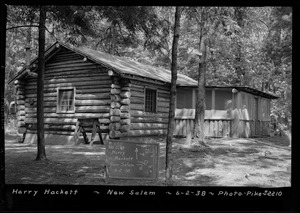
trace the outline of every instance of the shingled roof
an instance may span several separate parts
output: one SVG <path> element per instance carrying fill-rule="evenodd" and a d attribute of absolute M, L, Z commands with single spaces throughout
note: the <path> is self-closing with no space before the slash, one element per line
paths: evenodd
<path fill-rule="evenodd" d="M 167 83 L 171 83 L 171 71 L 166 69 L 147 65 L 125 58 L 112 55 L 84 47 L 75 48 L 70 46 L 56 42 L 52 46 L 47 49 L 46 53 L 46 57 L 49 55 L 54 56 L 50 54 L 55 50 L 55 45 L 58 44 L 87 58 L 92 61 L 110 69 L 121 75 L 131 75 L 138 76 L 160 81 Z M 191 78 L 182 74 L 177 74 L 177 86 L 197 86 L 197 82 Z M 25 70 L 24 67 L 18 74 L 12 78 L 9 82 L 18 79 Z M 36 58 L 30 63 L 34 63 L 38 60 Z"/>

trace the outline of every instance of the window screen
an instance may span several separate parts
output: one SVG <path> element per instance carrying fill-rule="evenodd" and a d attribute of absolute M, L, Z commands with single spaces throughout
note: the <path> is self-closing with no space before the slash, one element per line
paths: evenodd
<path fill-rule="evenodd" d="M 187 108 L 189 109 L 193 108 L 192 102 L 193 96 L 193 92 L 192 90 L 188 90 L 178 89 L 177 92 L 177 106 L 175 106 L 179 109 Z"/>
<path fill-rule="evenodd" d="M 232 92 L 229 90 L 215 90 L 215 109 L 218 110 L 226 110 L 231 108 L 232 106 Z"/>
<path fill-rule="evenodd" d="M 75 105 L 74 101 L 75 93 L 75 89 L 73 88 L 69 89 L 58 89 L 58 103 L 57 108 L 58 106 L 57 112 L 74 112 L 75 110 Z"/>
<path fill-rule="evenodd" d="M 148 112 L 156 112 L 156 95 L 157 91 L 155 90 L 150 89 L 146 89 L 145 94 L 145 111 Z"/>

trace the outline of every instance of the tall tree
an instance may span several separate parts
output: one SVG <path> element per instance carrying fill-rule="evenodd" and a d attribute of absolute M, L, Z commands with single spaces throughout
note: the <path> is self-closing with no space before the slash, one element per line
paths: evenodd
<path fill-rule="evenodd" d="M 39 31 L 39 42 L 38 63 L 38 67 L 37 88 L 37 155 L 36 160 L 42 160 L 47 159 L 46 156 L 45 144 L 44 129 L 44 83 L 45 61 L 45 31 L 46 11 L 46 7 L 44 6 L 40 6 L 40 10 Z"/>
<path fill-rule="evenodd" d="M 168 127 L 166 143 L 166 180 L 168 184 L 170 184 L 172 179 L 172 167 L 173 161 L 172 156 L 172 141 L 174 129 L 175 107 L 176 90 L 177 72 L 177 56 L 178 42 L 180 34 L 180 24 L 181 8 L 177 6 L 175 11 L 175 15 L 174 34 L 172 48 L 172 54 L 171 75 L 171 84 L 170 99 L 169 110 L 170 108 L 169 114 Z"/>

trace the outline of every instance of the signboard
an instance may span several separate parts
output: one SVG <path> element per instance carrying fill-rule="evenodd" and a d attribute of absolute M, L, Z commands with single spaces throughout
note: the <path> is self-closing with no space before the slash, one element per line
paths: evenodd
<path fill-rule="evenodd" d="M 136 179 L 154 179 L 158 178 L 158 165 L 159 147 L 159 143 L 147 143 L 127 141 L 111 140 L 106 142 L 106 153 L 107 173 L 110 178 Z"/>

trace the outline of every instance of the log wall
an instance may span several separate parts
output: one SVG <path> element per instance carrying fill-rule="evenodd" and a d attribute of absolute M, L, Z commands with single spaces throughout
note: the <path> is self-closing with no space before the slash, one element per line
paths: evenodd
<path fill-rule="evenodd" d="M 101 124 L 101 129 L 103 134 L 103 138 L 107 137 L 109 132 L 110 116 L 110 92 L 112 83 L 111 79 L 107 74 L 107 69 L 88 60 L 83 61 L 83 57 L 62 47 L 62 49 L 46 63 L 45 70 L 44 108 L 45 126 L 45 133 L 64 135 L 73 135 L 76 123 L 78 118 L 97 118 Z M 37 98 L 36 93 L 36 78 L 31 77 L 26 79 L 26 84 L 21 95 L 26 94 L 24 98 L 24 105 L 22 105 L 24 114 L 24 118 L 28 132 L 32 133 L 36 133 L 36 124 L 37 120 L 36 113 L 36 102 Z M 57 87 L 76 87 L 75 98 L 75 113 L 56 113 L 57 101 Z M 91 129 L 86 130 L 91 131 Z"/>
<path fill-rule="evenodd" d="M 17 111 L 16 113 L 17 117 L 17 121 L 18 133 L 22 134 L 26 133 L 27 129 L 26 131 L 25 116 L 25 82 L 23 81 L 17 80 L 15 81 L 16 97 L 16 101 Z"/>
<path fill-rule="evenodd" d="M 157 84 L 139 81 L 137 80 L 131 80 L 131 84 L 130 113 L 130 129 L 128 132 L 128 136 L 155 136 L 164 135 L 167 133 L 167 129 L 169 106 L 170 90 L 168 86 L 163 84 Z M 156 112 L 145 112 L 144 108 L 145 100 L 145 88 L 153 89 L 157 89 L 157 103 Z"/>

